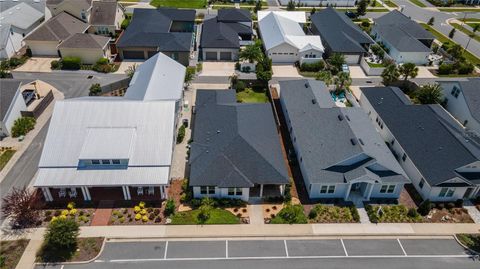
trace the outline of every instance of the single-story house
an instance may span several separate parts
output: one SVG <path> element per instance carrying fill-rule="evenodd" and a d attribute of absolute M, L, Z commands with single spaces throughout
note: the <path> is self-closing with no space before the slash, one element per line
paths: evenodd
<path fill-rule="evenodd" d="M 258 22 L 260 34 L 267 56 L 272 59 L 272 63 L 278 63 L 313 62 L 321 60 L 324 52 L 324 48 L 321 41 L 320 36 L 306 35 L 301 25 L 306 23 L 305 12 L 295 11 L 296 12 L 274 11 L 258 11 Z"/>
<path fill-rule="evenodd" d="M 58 44 L 58 49 L 62 57 L 79 57 L 82 59 L 82 63 L 87 64 L 95 64 L 99 59 L 104 58 L 110 59 L 111 57 L 109 42 L 110 42 L 110 37 L 103 36 L 84 33 L 77 33 L 64 40 L 59 46 Z"/>
<path fill-rule="evenodd" d="M 83 97 L 63 100 L 56 103 L 54 109 L 39 165 L 39 169 L 33 185 L 41 189 L 46 201 L 116 200 L 158 200 L 167 198 L 167 189 L 170 179 L 170 173 L 178 116 L 176 110 L 176 99 L 182 91 L 185 72 L 185 68 L 175 61 L 160 53 L 147 61 L 138 68 L 124 97 Z M 181 85 L 177 88 L 170 88 L 174 85 Z"/>
<path fill-rule="evenodd" d="M 109 36 L 113 36 L 115 33 L 115 31 L 121 29 L 121 24 L 125 17 L 125 11 L 122 5 L 115 0 L 103 0 L 101 1 L 93 1 L 92 4 L 91 13 L 89 21 L 90 25 L 88 32 L 92 34 L 97 34 Z"/>
<path fill-rule="evenodd" d="M 325 47 L 325 52 L 327 56 L 331 55 L 333 53 L 340 53 L 344 55 L 347 63 L 350 64 L 359 64 L 361 59 L 367 52 L 370 45 L 375 43 L 369 35 L 362 31 L 360 27 L 354 23 L 342 12 L 336 10 L 332 7 L 328 7 L 311 15 L 311 29 L 313 33 L 320 36 Z"/>
<path fill-rule="evenodd" d="M 349 201 L 367 201 L 373 198 L 398 198 L 405 184 L 410 182 L 402 169 L 380 136 L 375 130 L 367 116 L 361 108 L 346 107 L 336 107 L 328 89 L 322 81 L 302 80 L 280 81 L 280 102 L 285 119 L 295 151 L 297 160 L 310 198 L 334 198 Z"/>
<path fill-rule="evenodd" d="M 438 82 L 442 88 L 444 100 L 444 106 L 448 112 L 458 120 L 468 131 L 473 132 L 478 136 L 480 133 L 480 78 L 470 78 L 465 81 L 440 81 Z"/>
<path fill-rule="evenodd" d="M 431 46 L 434 40 L 434 36 L 417 23 L 399 11 L 398 10 L 394 10 L 374 20 L 374 26 L 372 27 L 371 34 L 377 42 L 382 43 L 386 49 L 388 54 L 398 63 L 405 63 L 410 62 L 419 65 L 423 65 L 428 63 L 428 57 L 431 52 Z"/>
<path fill-rule="evenodd" d="M 238 198 L 246 201 L 253 197 L 258 198 L 273 196 L 283 196 L 286 184 L 289 184 L 289 178 L 282 152 L 279 136 L 270 104 L 257 104 L 237 103 L 235 90 L 197 90 L 194 119 L 193 140 L 191 144 L 189 164 L 190 168 L 189 184 L 193 189 L 194 197 Z"/>
<path fill-rule="evenodd" d="M 160 8 L 158 9 L 135 9 L 133 15 L 132 20 L 127 28 L 118 40 L 117 45 L 118 53 L 122 59 L 147 59 L 159 52 L 159 51 L 176 60 L 186 66 L 189 64 L 190 54 L 194 47 L 194 30 L 195 10 L 176 9 L 168 8 Z"/>
<path fill-rule="evenodd" d="M 42 23 L 45 17 L 45 12 L 40 8 L 42 7 L 41 3 L 32 3 L 24 1 L 25 2 L 0 2 L 0 59 L 7 59 L 16 54 L 23 46 L 22 39 Z M 8 4 L 4 6 L 3 4 Z M 11 4 L 15 3 L 15 5 Z"/>
<path fill-rule="evenodd" d="M 439 105 L 413 105 L 401 90 L 395 87 L 366 87 L 361 89 L 360 104 L 368 114 L 371 120 L 375 122 L 376 128 L 397 158 L 406 173 L 421 196 L 432 201 L 454 201 L 458 199 L 466 199 L 473 198 L 479 195 L 480 187 L 480 161 L 477 147 L 470 140 L 468 136 L 464 135 L 461 126 Z"/>
<path fill-rule="evenodd" d="M 62 12 L 57 15 L 46 22 L 32 32 L 24 38 L 24 41 L 31 50 L 34 56 L 59 56 L 58 45 L 76 33 L 83 33 L 88 29 L 89 25 L 84 22 L 65 12 Z"/>
<path fill-rule="evenodd" d="M 88 22 L 90 17 L 92 6 L 92 0 L 46 0 L 46 4 L 48 9 L 50 10 L 52 15 L 55 16 L 63 12 L 66 12 L 85 22 Z"/>
<path fill-rule="evenodd" d="M 252 43 L 253 34 L 252 25 L 252 21 L 250 11 L 242 9 L 220 9 L 217 16 L 211 18 L 205 19 L 202 27 L 202 31 L 200 43 L 200 51 L 203 60 L 209 60 L 234 61 L 238 60 L 238 56 L 240 47 L 247 44 Z"/>
<path fill-rule="evenodd" d="M 16 119 L 21 118 L 21 111 L 26 109 L 26 103 L 24 99 L 20 90 L 21 81 L 8 79 L 2 79 L 0 82 L 0 138 L 4 137 L 9 136 L 12 128 Z"/>

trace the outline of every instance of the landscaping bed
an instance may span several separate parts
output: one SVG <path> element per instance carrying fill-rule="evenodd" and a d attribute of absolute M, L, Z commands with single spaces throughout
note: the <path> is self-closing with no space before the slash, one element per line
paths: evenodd
<path fill-rule="evenodd" d="M 266 89 L 260 88 L 244 88 L 244 89 L 238 92 L 237 93 L 237 101 L 241 103 L 265 103 L 269 102 Z"/>
<path fill-rule="evenodd" d="M 166 224 L 166 217 L 164 214 L 165 207 L 165 203 L 161 203 L 160 205 L 157 203 L 139 202 L 138 204 L 132 207 L 128 207 L 116 208 L 112 210 L 112 214 L 110 220 L 110 225 L 125 225 L 156 224 Z"/>
<path fill-rule="evenodd" d="M 96 208 L 76 208 L 75 203 L 71 202 L 64 208 L 50 209 L 42 210 L 42 222 L 41 226 L 46 227 L 53 220 L 60 218 L 67 218 L 74 219 L 79 225 L 84 226 L 89 226 L 91 223 Z"/>
<path fill-rule="evenodd" d="M 22 240 L 1 241 L 0 246 L 0 269 L 11 269 L 16 267 L 29 241 L 24 239 L 20 239 Z"/>
<path fill-rule="evenodd" d="M 188 211 L 180 212 L 173 215 L 172 219 L 171 224 L 178 225 L 186 225 L 209 224 L 240 224 L 240 218 L 239 218 L 229 211 L 224 209 L 216 208 L 209 210 L 210 216 L 205 222 L 201 222 L 197 219 L 201 209 L 196 209 Z"/>
<path fill-rule="evenodd" d="M 298 204 L 296 204 L 286 203 L 280 211 L 276 215 L 276 216 L 270 219 L 266 219 L 264 223 L 279 224 L 304 224 L 308 223 L 307 217 L 305 216 L 304 211 L 302 205 Z"/>
<path fill-rule="evenodd" d="M 373 223 L 410 223 L 423 222 L 422 218 L 414 208 L 408 209 L 403 205 L 366 205 L 365 208 L 369 217 L 370 221 Z"/>
<path fill-rule="evenodd" d="M 77 241 L 77 250 L 73 256 L 69 261 L 70 262 L 88 261 L 94 259 L 99 253 L 101 249 L 104 239 L 103 237 L 91 237 L 89 238 L 78 238 Z"/>
<path fill-rule="evenodd" d="M 456 236 L 459 241 L 470 249 L 477 252 L 480 252 L 480 234 L 457 234 Z"/>
<path fill-rule="evenodd" d="M 437 208 L 432 209 L 428 215 L 424 218 L 424 222 L 433 223 L 473 223 L 473 221 L 468 213 L 467 209 L 455 207 L 449 209 L 445 208 L 441 209 Z"/>
<path fill-rule="evenodd" d="M 11 158 L 12 158 L 16 151 L 14 150 L 10 147 L 4 147 L 0 148 L 0 171 L 3 170 L 3 169 Z"/>
<path fill-rule="evenodd" d="M 310 210 L 308 215 L 309 219 L 309 223 L 356 223 L 360 221 L 360 218 L 357 210 L 355 206 L 341 206 L 329 205 L 317 204 Z"/>

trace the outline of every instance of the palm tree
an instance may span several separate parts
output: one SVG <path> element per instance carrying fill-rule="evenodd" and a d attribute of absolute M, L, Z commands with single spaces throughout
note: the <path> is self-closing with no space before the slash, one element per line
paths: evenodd
<path fill-rule="evenodd" d="M 440 85 L 437 83 L 433 84 L 428 84 L 421 87 L 415 94 L 415 98 L 418 103 L 423 104 L 432 104 L 441 103 L 442 101 L 442 91 Z"/>
<path fill-rule="evenodd" d="M 350 77 L 350 74 L 346 72 L 339 72 L 335 78 L 334 81 L 336 86 L 336 90 L 339 91 L 343 90 L 350 85 L 352 81 Z"/>
<path fill-rule="evenodd" d="M 250 61 L 248 62 L 253 63 L 256 61 L 261 61 L 263 57 L 263 53 L 261 49 L 261 44 L 260 42 L 256 42 L 253 44 L 247 45 L 244 49 L 240 51 L 239 56 L 240 59 Z"/>
<path fill-rule="evenodd" d="M 392 83 L 398 80 L 400 75 L 400 74 L 397 67 L 394 63 L 390 63 L 392 64 L 387 65 L 385 69 L 383 71 L 381 75 L 383 84 L 387 86 Z"/>
<path fill-rule="evenodd" d="M 316 79 L 319 80 L 323 81 L 327 86 L 327 87 L 331 85 L 333 81 L 332 80 L 332 75 L 330 71 L 321 71 L 316 75 Z"/>
<path fill-rule="evenodd" d="M 467 50 L 470 42 L 472 38 L 473 38 L 477 35 L 475 33 L 479 30 L 480 26 L 480 24 L 475 24 L 472 28 L 472 33 L 468 36 L 470 37 L 465 48 L 465 50 Z"/>
<path fill-rule="evenodd" d="M 414 78 L 418 75 L 418 67 L 416 67 L 414 63 L 405 63 L 399 67 L 398 71 L 403 77 L 405 82 L 407 81 L 409 77 L 413 79 Z"/>
<path fill-rule="evenodd" d="M 345 57 L 343 54 L 339 53 L 333 53 L 327 60 L 330 65 L 335 67 L 339 70 L 341 69 L 342 65 L 346 63 Z"/>

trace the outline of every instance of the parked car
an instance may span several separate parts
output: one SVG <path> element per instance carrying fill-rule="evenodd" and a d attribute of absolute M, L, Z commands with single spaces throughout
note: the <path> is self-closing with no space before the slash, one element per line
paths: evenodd
<path fill-rule="evenodd" d="M 355 13 L 351 11 L 346 11 L 345 14 L 347 17 L 352 18 L 356 18 L 357 17 L 356 13 Z"/>
<path fill-rule="evenodd" d="M 350 71 L 347 64 L 342 64 L 342 72 L 347 73 L 351 72 Z"/>

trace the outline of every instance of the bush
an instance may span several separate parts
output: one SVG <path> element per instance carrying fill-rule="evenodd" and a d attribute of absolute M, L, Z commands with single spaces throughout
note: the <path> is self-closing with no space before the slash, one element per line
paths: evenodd
<path fill-rule="evenodd" d="M 445 204 L 443 203 L 437 203 L 436 207 L 441 210 L 445 208 Z"/>
<path fill-rule="evenodd" d="M 89 96 L 96 96 L 100 95 L 101 91 L 102 93 L 101 87 L 99 83 L 96 83 L 92 84 L 89 90 Z"/>
<path fill-rule="evenodd" d="M 351 213 L 352 217 L 355 222 L 360 222 L 360 216 L 357 209 L 354 205 L 350 206 L 349 205 L 349 209 Z"/>
<path fill-rule="evenodd" d="M 57 60 L 53 60 L 51 63 L 51 69 L 53 70 L 57 70 L 61 68 L 61 65 L 59 61 Z"/>
<path fill-rule="evenodd" d="M 169 216 L 175 213 L 175 201 L 174 203 L 173 199 L 168 199 L 166 203 L 165 210 L 164 209 L 164 214 L 165 216 Z"/>
<path fill-rule="evenodd" d="M 379 222 L 379 218 L 376 213 L 373 213 L 369 215 L 369 218 L 372 223 L 377 223 Z"/>
<path fill-rule="evenodd" d="M 426 199 L 428 200 L 423 201 L 418 208 L 418 210 L 417 210 L 420 215 L 424 216 L 428 215 L 432 207 L 430 200 Z"/>
<path fill-rule="evenodd" d="M 438 74 L 445 75 L 452 74 L 454 70 L 453 65 L 451 64 L 442 63 L 439 67 L 438 70 Z"/>
<path fill-rule="evenodd" d="M 179 129 L 177 136 L 177 140 L 176 143 L 178 144 L 182 143 L 183 140 L 185 136 L 185 127 L 183 124 Z"/>
<path fill-rule="evenodd" d="M 29 131 L 33 130 L 36 122 L 36 119 L 32 117 L 22 117 L 16 120 L 15 120 L 14 124 L 12 128 L 12 137 L 18 137 L 24 135 L 26 135 Z"/>
<path fill-rule="evenodd" d="M 369 27 L 370 26 L 370 22 L 368 21 L 362 21 L 361 24 L 362 27 Z"/>
<path fill-rule="evenodd" d="M 309 213 L 308 218 L 311 219 L 315 219 L 318 215 L 317 210 L 316 212 L 315 208 L 312 208 Z"/>
<path fill-rule="evenodd" d="M 325 62 L 322 60 L 312 63 L 302 63 L 300 66 L 300 71 L 305 72 L 317 72 L 323 70 L 325 67 Z"/>
<path fill-rule="evenodd" d="M 455 207 L 462 208 L 463 206 L 463 201 L 464 203 L 463 199 L 457 199 L 455 202 Z M 480 197 L 479 198 L 480 200 Z"/>
<path fill-rule="evenodd" d="M 61 68 L 67 70 L 79 70 L 81 67 L 81 58 L 77 57 L 63 57 L 62 59 L 62 63 Z"/>
<path fill-rule="evenodd" d="M 72 219 L 65 219 L 59 218 L 52 221 L 49 225 L 46 233 L 44 237 L 44 243 L 39 253 L 43 262 L 48 262 L 63 261 L 67 260 L 72 257 L 76 250 L 77 244 L 77 238 L 79 234 L 79 224 Z"/>
<path fill-rule="evenodd" d="M 239 80 L 239 82 L 238 80 L 235 86 L 234 84 L 234 86 L 236 90 L 236 92 L 240 92 L 245 90 L 246 87 L 245 82 Z"/>
<path fill-rule="evenodd" d="M 417 218 L 419 215 L 416 209 L 414 208 L 410 208 L 407 213 L 407 216 L 411 218 Z"/>
<path fill-rule="evenodd" d="M 458 74 L 462 75 L 471 74 L 474 70 L 474 65 L 468 62 L 463 62 L 465 63 L 460 63 L 458 69 Z"/>

